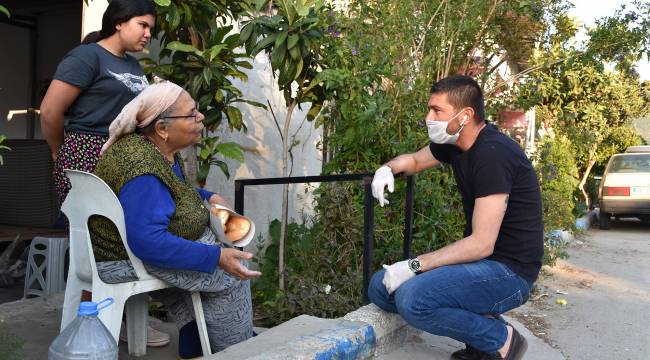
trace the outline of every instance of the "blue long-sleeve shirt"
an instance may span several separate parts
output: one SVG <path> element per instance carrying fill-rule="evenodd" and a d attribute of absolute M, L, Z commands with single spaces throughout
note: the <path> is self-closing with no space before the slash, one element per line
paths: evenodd
<path fill-rule="evenodd" d="M 209 273 L 214 272 L 220 257 L 220 247 L 212 245 L 203 244 L 188 240 L 170 233 L 167 229 L 170 221 L 176 209 L 170 190 L 160 179 L 153 175 L 141 175 L 127 182 L 121 189 L 118 198 L 124 210 L 126 228 L 128 243 L 133 253 L 144 262 L 164 268 L 199 271 Z M 197 191 L 203 200 L 208 200 L 214 193 L 198 188 Z M 180 179 L 185 180 L 177 161 L 173 167 L 174 172 Z"/>

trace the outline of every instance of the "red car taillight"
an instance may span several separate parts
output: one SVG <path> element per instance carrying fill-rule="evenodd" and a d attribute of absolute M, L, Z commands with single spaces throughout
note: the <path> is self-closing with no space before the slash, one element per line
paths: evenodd
<path fill-rule="evenodd" d="M 605 187 L 605 195 L 608 196 L 630 196 L 630 187 Z"/>

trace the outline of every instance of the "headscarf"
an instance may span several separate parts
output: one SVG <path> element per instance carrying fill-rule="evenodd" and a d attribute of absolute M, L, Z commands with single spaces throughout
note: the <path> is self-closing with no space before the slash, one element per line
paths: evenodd
<path fill-rule="evenodd" d="M 157 83 L 150 85 L 146 88 L 137 96 L 127 104 L 124 107 L 109 127 L 109 138 L 102 148 L 99 154 L 103 154 L 110 145 L 123 136 L 133 132 L 138 128 L 143 128 L 152 123 L 161 114 L 174 104 L 184 89 L 172 82 L 156 79 Z"/>

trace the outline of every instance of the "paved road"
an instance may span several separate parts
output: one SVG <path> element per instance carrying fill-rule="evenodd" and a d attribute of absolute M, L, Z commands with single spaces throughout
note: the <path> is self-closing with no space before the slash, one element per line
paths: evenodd
<path fill-rule="evenodd" d="M 569 249 L 569 258 L 558 262 L 557 266 L 546 270 L 547 276 L 540 281 L 541 294 L 547 294 L 517 310 L 518 318 L 537 325 L 532 331 L 551 342 L 569 359 L 623 359 L 650 360 L 650 226 L 636 221 L 613 222 L 611 230 L 604 231 L 592 228 L 583 237 L 579 237 Z M 566 306 L 556 304 L 559 298 L 568 301 Z"/>

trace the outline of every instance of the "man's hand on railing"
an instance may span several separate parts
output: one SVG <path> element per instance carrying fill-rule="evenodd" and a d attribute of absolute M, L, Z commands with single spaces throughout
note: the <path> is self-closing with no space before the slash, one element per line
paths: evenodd
<path fill-rule="evenodd" d="M 389 202 L 386 198 L 384 191 L 385 187 L 387 186 L 390 193 L 394 192 L 394 177 L 391 168 L 387 166 L 383 166 L 376 170 L 371 186 L 372 188 L 372 194 L 379 202 L 380 206 L 384 207 L 384 204 L 389 204 Z"/>

